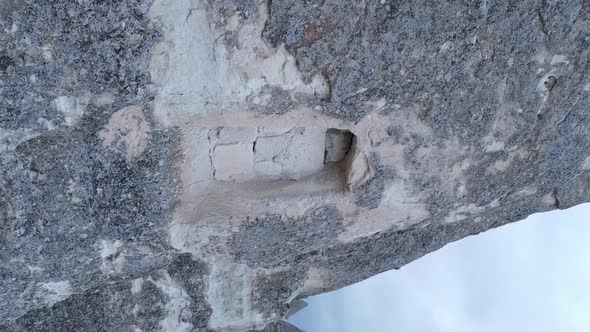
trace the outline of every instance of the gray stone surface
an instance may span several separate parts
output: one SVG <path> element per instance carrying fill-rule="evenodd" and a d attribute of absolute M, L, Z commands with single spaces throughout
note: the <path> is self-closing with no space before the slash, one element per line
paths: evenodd
<path fill-rule="evenodd" d="M 296 0 L 221 0 L 217 1 L 133 0 L 126 1 L 0 0 L 0 331 L 232 331 L 296 329 L 280 321 L 301 298 L 354 283 L 386 270 L 396 269 L 455 240 L 522 219 L 532 213 L 573 206 L 590 200 L 590 79 L 590 4 L 583 0 L 382 1 Z M 277 138 L 294 128 L 348 131 L 355 135 L 343 161 L 314 166 L 315 174 L 295 179 L 285 174 L 251 180 L 216 179 L 211 157 L 217 143 L 209 134 L 225 127 L 229 133 L 251 132 Z M 325 138 L 303 144 L 291 137 L 285 145 L 290 153 L 284 169 L 298 169 Z M 223 155 L 218 167 L 253 171 Z M 229 143 L 250 146 L 254 155 L 257 145 L 237 136 Z"/>
<path fill-rule="evenodd" d="M 263 330 L 260 330 L 260 332 L 299 332 L 303 331 L 301 330 L 289 323 L 284 321 L 280 321 L 282 322 L 267 325 Z"/>

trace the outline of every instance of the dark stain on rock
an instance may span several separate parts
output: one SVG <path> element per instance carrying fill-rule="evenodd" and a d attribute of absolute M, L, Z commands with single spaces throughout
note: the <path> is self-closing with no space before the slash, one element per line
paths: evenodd
<path fill-rule="evenodd" d="M 358 206 L 373 209 L 377 208 L 381 202 L 386 183 L 394 177 L 394 171 L 391 169 L 382 165 L 379 161 L 377 155 L 373 154 L 369 159 L 370 165 L 375 175 L 369 180 L 357 189 L 355 191 L 355 202 Z"/>
<path fill-rule="evenodd" d="M 256 290 L 253 294 L 253 299 L 254 307 L 268 317 L 274 313 L 280 317 L 286 314 L 289 308 L 289 299 L 292 295 L 293 291 L 302 286 L 302 281 L 305 275 L 303 269 L 293 268 L 293 269 L 276 272 L 260 272 L 254 281 L 253 288 Z"/>
<path fill-rule="evenodd" d="M 550 76 L 543 82 L 545 87 L 548 91 L 554 90 L 553 89 L 557 83 L 557 78 L 554 76 Z"/>
<path fill-rule="evenodd" d="M 151 303 L 142 303 L 141 297 L 137 303 L 131 293 L 129 281 L 111 285 L 101 286 L 100 288 L 87 290 L 73 295 L 49 308 L 43 308 L 32 310 L 12 322 L 7 322 L 8 331 L 36 332 L 79 331 L 126 331 L 137 322 L 132 310 L 135 305 L 144 304 L 148 307 L 140 306 L 149 316 L 142 317 L 140 324 L 146 327 L 157 327 L 158 322 L 166 317 L 162 307 L 165 298 L 162 292 L 148 283 L 144 285 L 146 291 L 144 300 L 155 301 Z M 139 314 L 142 314 L 141 308 Z"/>
<path fill-rule="evenodd" d="M 232 236 L 228 243 L 231 255 L 239 261 L 247 263 L 250 267 L 259 267 L 270 268 L 298 261 L 301 257 L 320 250 L 325 245 L 336 242 L 338 234 L 344 230 L 341 223 L 342 217 L 338 209 L 331 206 L 326 206 L 309 213 L 300 218 L 292 219 L 284 219 L 277 215 L 267 215 L 241 225 L 239 231 Z"/>
<path fill-rule="evenodd" d="M 188 309 L 192 314 L 192 318 L 191 323 L 196 330 L 200 331 L 206 331 L 208 320 L 211 315 L 212 311 L 205 298 L 206 285 L 204 279 L 209 273 L 208 267 L 206 263 L 202 261 L 193 259 L 190 254 L 186 253 L 177 256 L 168 267 L 168 271 L 171 277 L 186 291 L 190 298 L 190 307 Z"/>

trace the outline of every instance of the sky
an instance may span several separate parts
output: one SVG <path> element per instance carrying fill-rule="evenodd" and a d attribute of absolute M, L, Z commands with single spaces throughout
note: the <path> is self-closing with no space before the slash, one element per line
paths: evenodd
<path fill-rule="evenodd" d="M 407 265 L 396 271 L 389 271 L 336 291 L 308 298 L 308 306 L 288 320 L 308 332 L 548 332 L 590 332 L 590 204 L 583 204 L 570 209 L 553 211 L 532 215 L 525 220 L 458 241 Z"/>

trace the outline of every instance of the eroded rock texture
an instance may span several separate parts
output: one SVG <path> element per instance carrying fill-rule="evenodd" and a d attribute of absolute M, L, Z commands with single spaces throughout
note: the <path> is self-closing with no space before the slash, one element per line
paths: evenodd
<path fill-rule="evenodd" d="M 483 0 L 479 1 L 309 0 L 127 0 L 0 0 L 0 331 L 241 331 L 261 329 L 285 316 L 293 300 L 342 287 L 386 270 L 396 269 L 452 241 L 550 209 L 569 207 L 590 200 L 589 94 L 590 4 L 583 0 Z M 266 329 L 292 329 L 283 322 Z"/>

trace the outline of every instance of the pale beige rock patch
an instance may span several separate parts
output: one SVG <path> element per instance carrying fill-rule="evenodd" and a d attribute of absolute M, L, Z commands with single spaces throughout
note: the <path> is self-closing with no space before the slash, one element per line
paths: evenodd
<path fill-rule="evenodd" d="M 142 107 L 133 105 L 124 108 L 114 113 L 105 127 L 99 134 L 104 146 L 117 149 L 125 146 L 128 157 L 135 158 L 145 151 L 147 144 L 151 129 L 149 124 L 145 118 L 144 112 Z"/>

